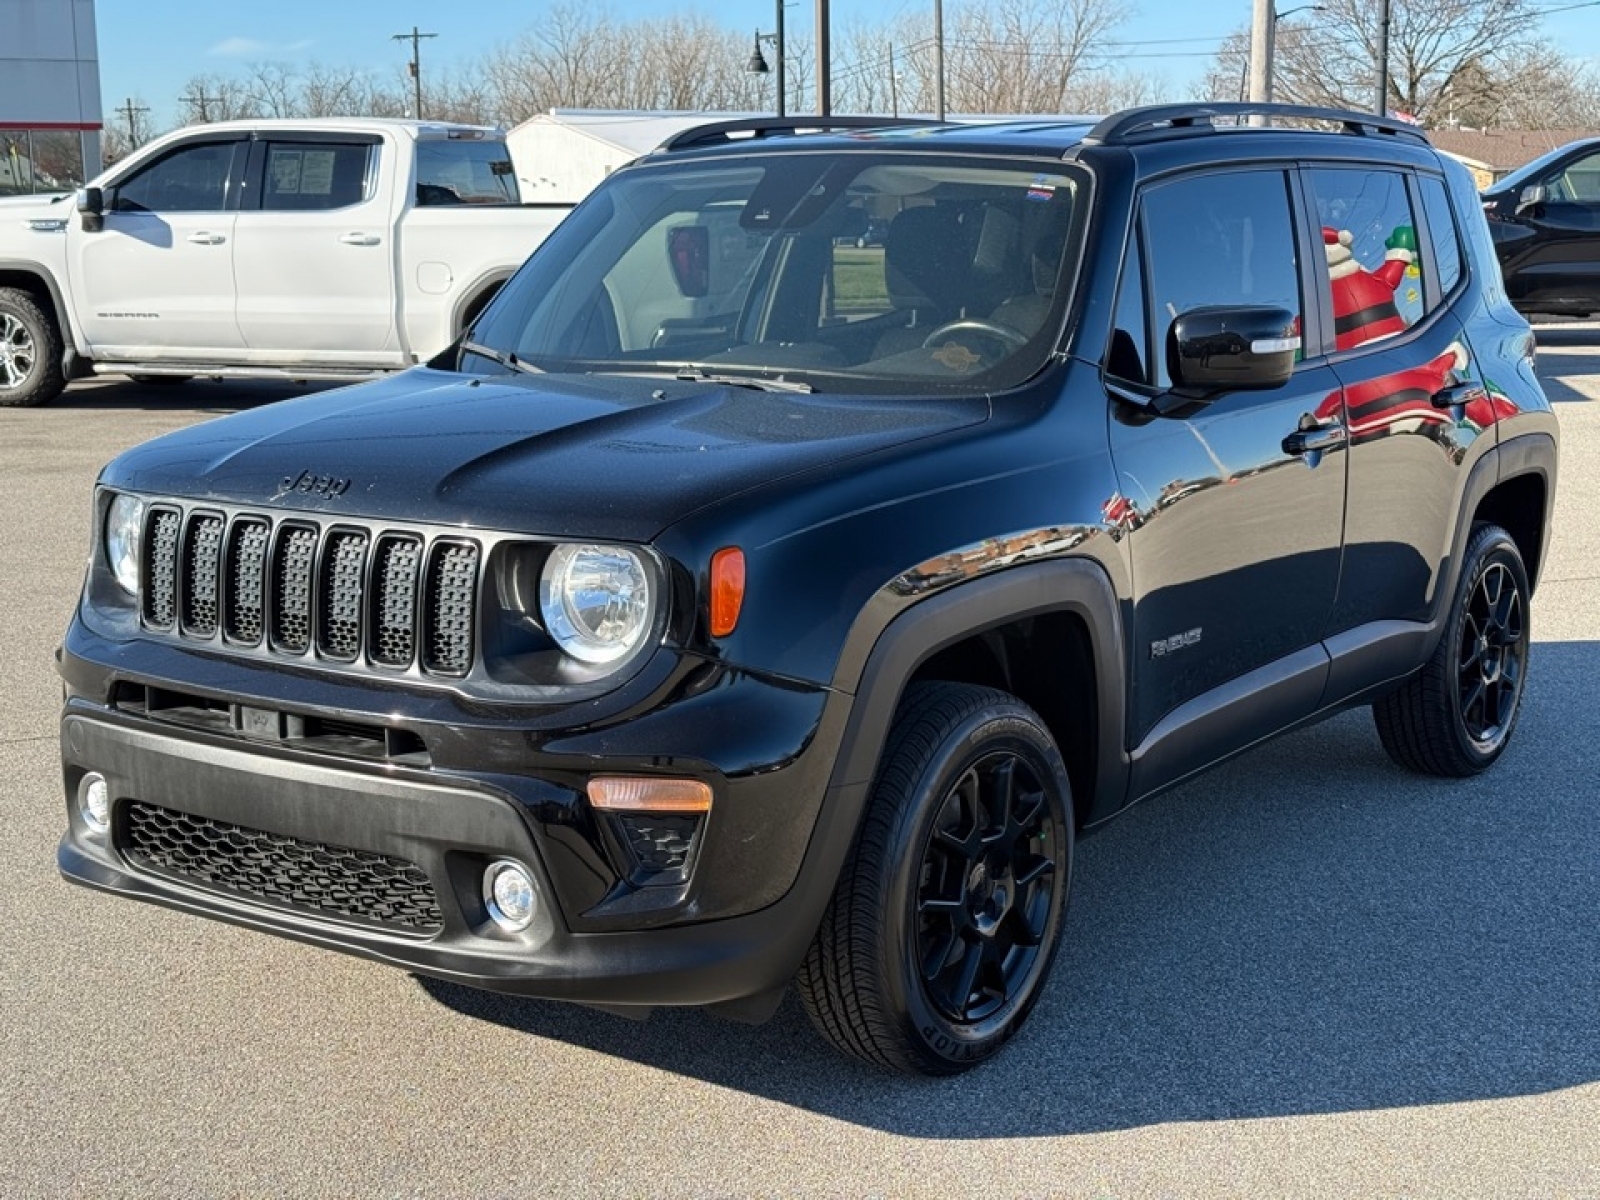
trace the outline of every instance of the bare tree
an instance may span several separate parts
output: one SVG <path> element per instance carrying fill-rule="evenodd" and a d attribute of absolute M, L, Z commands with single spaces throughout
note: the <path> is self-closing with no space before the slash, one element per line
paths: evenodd
<path fill-rule="evenodd" d="M 218 74 L 192 75 L 178 101 L 183 107 L 180 115 L 184 124 L 189 124 L 252 118 L 261 115 L 246 83 L 232 77 Z"/>
<path fill-rule="evenodd" d="M 1125 17 L 1126 6 L 1113 0 L 966 0 L 946 6 L 945 55 L 945 94 L 947 111 L 967 113 L 1060 113 L 1096 107 L 1091 101 L 1125 89 L 1139 76 L 1114 70 L 1106 42 Z M 840 45 L 850 60 L 835 72 L 835 107 L 846 111 L 934 112 L 938 85 L 934 30 L 926 15 L 906 15 L 887 28 L 859 24 L 848 28 Z M 1146 92 L 1156 90 L 1151 83 L 1140 83 L 1131 90 Z"/>
<path fill-rule="evenodd" d="M 1485 81 L 1497 80 L 1514 89 L 1519 71 L 1541 58 L 1541 44 L 1536 35 L 1539 13 L 1527 0 L 1392 0 L 1387 108 L 1409 114 L 1426 123 L 1444 120 L 1452 104 L 1459 105 Z M 1294 102 L 1369 110 L 1374 102 L 1380 0 L 1324 0 L 1316 19 L 1283 20 L 1277 30 L 1274 78 L 1274 98 Z M 1213 98 L 1237 98 L 1248 63 L 1248 31 L 1229 36 L 1212 64 L 1206 88 Z"/>
<path fill-rule="evenodd" d="M 251 76 L 246 84 L 251 101 L 260 117 L 289 118 L 304 115 L 304 99 L 298 78 L 292 69 L 281 63 L 258 63 L 251 66 Z"/>

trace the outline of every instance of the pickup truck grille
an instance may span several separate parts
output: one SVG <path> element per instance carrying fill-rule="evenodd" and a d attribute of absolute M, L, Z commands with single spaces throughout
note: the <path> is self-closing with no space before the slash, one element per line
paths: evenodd
<path fill-rule="evenodd" d="M 482 550 L 478 542 L 451 534 L 372 527 L 355 522 L 320 523 L 298 517 L 277 518 L 256 514 L 236 514 L 163 502 L 150 507 L 143 533 L 140 614 L 145 629 L 190 641 L 212 642 L 242 651 L 446 677 L 465 677 L 474 665 Z"/>

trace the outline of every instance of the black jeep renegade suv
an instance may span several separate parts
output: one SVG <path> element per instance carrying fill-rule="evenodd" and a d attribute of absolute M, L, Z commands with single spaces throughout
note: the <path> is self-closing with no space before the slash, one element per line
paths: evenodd
<path fill-rule="evenodd" d="M 1531 332 L 1507 302 L 1471 178 L 1409 127 L 1356 113 L 1220 105 L 1138 109 L 1101 121 L 881 127 L 817 119 L 708 125 L 615 174 L 570 216 L 451 351 L 398 377 L 243 413 L 164 437 L 118 457 L 98 482 L 93 562 L 61 655 L 67 831 L 58 862 L 69 880 L 487 988 L 634 1011 L 685 1004 L 759 1020 L 793 979 L 818 1028 L 844 1051 L 905 1072 L 951 1073 L 985 1059 L 1015 1033 L 1043 989 L 1063 920 L 1077 834 L 1265 738 L 1355 704 L 1372 704 L 1382 744 L 1405 767 L 1451 777 L 1484 770 L 1505 750 L 1527 680 L 1530 596 L 1549 533 L 1557 425 L 1534 377 Z"/>

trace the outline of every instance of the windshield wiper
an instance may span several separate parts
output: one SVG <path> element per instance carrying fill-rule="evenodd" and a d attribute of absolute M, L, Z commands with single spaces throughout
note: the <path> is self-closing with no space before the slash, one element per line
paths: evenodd
<path fill-rule="evenodd" d="M 779 378 L 775 379 L 757 376 L 743 376 L 708 373 L 695 368 L 685 368 L 677 372 L 675 378 L 684 382 L 709 383 L 774 392 L 813 393 L 816 389 L 807 383 Z"/>
<path fill-rule="evenodd" d="M 519 360 L 514 353 L 502 352 L 471 341 L 464 341 L 461 346 L 462 352 L 471 353 L 486 358 L 509 370 L 536 375 L 545 373 L 538 368 Z"/>

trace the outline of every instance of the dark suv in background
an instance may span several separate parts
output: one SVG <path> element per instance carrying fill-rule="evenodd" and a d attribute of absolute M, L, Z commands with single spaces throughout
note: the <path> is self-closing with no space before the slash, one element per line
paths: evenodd
<path fill-rule="evenodd" d="M 814 119 L 730 122 L 694 130 L 611 177 L 555 231 L 455 348 L 402 376 L 238 414 L 133 448 L 105 468 L 96 490 L 94 556 L 60 656 L 67 828 L 58 861 L 68 880 L 472 984 L 639 1014 L 666 1003 L 760 1020 L 792 979 L 818 1029 L 844 1051 L 894 1069 L 945 1075 L 982 1062 L 1017 1031 L 1046 984 L 1080 833 L 1264 739 L 1353 705 L 1372 705 L 1383 746 L 1404 767 L 1448 777 L 1483 771 L 1505 751 L 1528 679 L 1530 600 L 1549 535 L 1558 427 L 1534 377 L 1532 335 L 1507 301 L 1471 178 L 1409 126 L 1354 112 L 1215 104 L 1135 109 L 1093 124 L 1044 119 L 978 127 Z"/>
<path fill-rule="evenodd" d="M 1600 313 L 1600 137 L 1570 143 L 1522 167 L 1483 192 L 1482 199 L 1511 301 L 1522 313 L 1585 316 Z"/>

